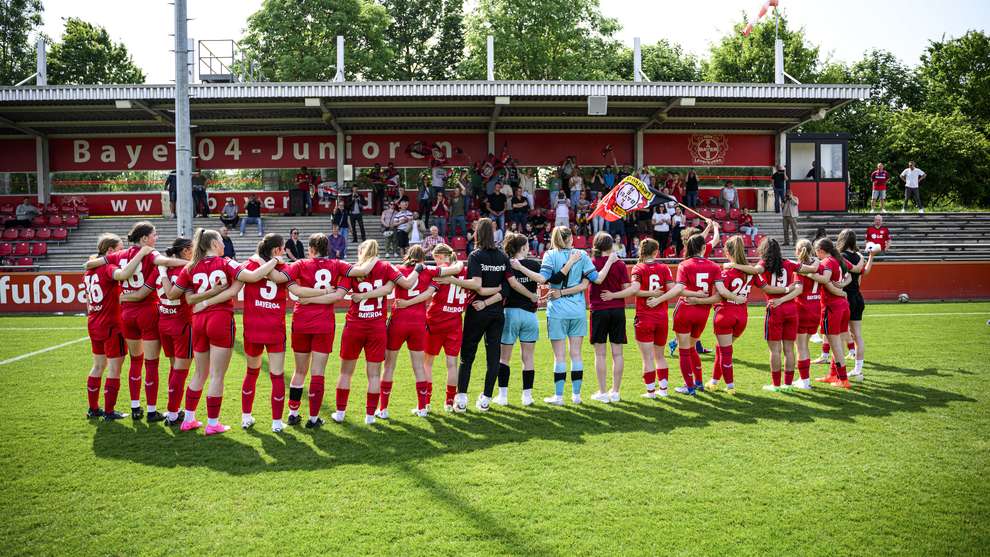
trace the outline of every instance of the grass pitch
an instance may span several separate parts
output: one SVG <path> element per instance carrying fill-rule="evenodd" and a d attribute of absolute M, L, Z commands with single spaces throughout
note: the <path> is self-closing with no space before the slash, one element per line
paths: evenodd
<path fill-rule="evenodd" d="M 595 387 L 591 346 L 586 347 L 585 405 L 520 407 L 520 377 L 517 348 L 508 408 L 456 416 L 436 412 L 425 420 L 407 414 L 415 401 L 407 355 L 400 354 L 390 421 L 368 428 L 362 422 L 365 383 L 357 373 L 347 423 L 314 431 L 293 427 L 278 435 L 269 432 L 269 381 L 262 375 L 255 404 L 256 430 L 239 430 L 239 385 L 244 373 L 243 353 L 235 354 L 228 376 L 222 419 L 236 429 L 215 439 L 126 419 L 109 425 L 85 420 L 85 378 L 91 362 L 87 340 L 10 362 L 12 358 L 86 337 L 84 317 L 0 317 L 0 496 L 6 513 L 0 531 L 0 554 L 219 555 L 223 554 L 542 555 L 770 554 L 779 555 L 985 555 L 989 544 L 990 384 L 990 303 L 869 305 L 864 323 L 867 345 L 866 382 L 847 392 L 821 387 L 809 393 L 769 394 L 760 389 L 769 379 L 760 308 L 750 308 L 750 326 L 735 349 L 737 395 L 705 394 L 696 398 L 641 399 L 640 358 L 634 346 L 627 347 L 623 402 L 607 406 L 588 400 Z M 537 347 L 537 396 L 552 392 L 551 348 L 543 336 Z M 323 416 L 329 416 L 339 359 L 331 358 Z M 476 361 L 471 398 L 480 391 L 483 372 Z M 434 407 L 442 406 L 443 386 L 436 387 Z M 710 376 L 712 356 L 703 356 L 706 378 Z M 118 408 L 128 407 L 125 380 Z M 680 375 L 671 360 L 672 384 Z M 704 344 L 714 345 L 709 326 Z"/>

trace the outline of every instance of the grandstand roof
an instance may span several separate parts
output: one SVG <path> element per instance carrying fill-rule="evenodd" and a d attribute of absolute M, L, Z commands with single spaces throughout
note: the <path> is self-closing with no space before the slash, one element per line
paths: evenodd
<path fill-rule="evenodd" d="M 698 131 L 774 133 L 789 129 L 825 110 L 868 97 L 871 88 L 863 85 L 715 83 L 494 81 L 415 82 L 250 83 L 190 85 L 190 115 L 196 134 L 317 134 L 341 128 L 347 132 L 458 130 L 476 132 L 491 130 L 629 131 L 642 129 L 647 133 Z M 174 85 L 87 85 L 81 86 L 0 87 L 0 133 L 5 136 L 172 135 Z M 588 96 L 608 96 L 607 115 L 588 115 Z"/>

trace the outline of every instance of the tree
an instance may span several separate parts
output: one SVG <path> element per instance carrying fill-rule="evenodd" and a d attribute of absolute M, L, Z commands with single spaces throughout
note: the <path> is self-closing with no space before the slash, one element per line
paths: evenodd
<path fill-rule="evenodd" d="M 924 100 L 924 91 L 916 72 L 888 51 L 878 50 L 871 50 L 860 60 L 853 64 L 849 70 L 849 81 L 857 83 L 868 84 L 872 86 L 870 102 L 878 103 L 894 109 L 909 108 L 920 108 Z"/>
<path fill-rule="evenodd" d="M 957 110 L 978 125 L 989 131 L 990 121 L 990 36 L 978 31 L 971 31 L 957 39 L 931 43 L 921 58 L 919 73 L 927 91 L 926 105 L 928 110 L 940 114 L 950 114 Z"/>
<path fill-rule="evenodd" d="M 35 49 L 30 39 L 30 35 L 42 22 L 41 14 L 43 10 L 41 0 L 5 0 L 0 3 L 0 85 L 12 85 L 30 76 L 35 70 Z"/>
<path fill-rule="evenodd" d="M 404 81 L 426 79 L 445 80 L 454 77 L 457 64 L 463 56 L 462 13 L 462 0 L 380 0 L 392 18 L 386 34 L 386 40 L 395 54 L 395 59 L 387 78 Z"/>
<path fill-rule="evenodd" d="M 602 15 L 598 0 L 544 0 L 538 3 L 527 0 L 479 0 L 476 10 L 467 17 L 466 36 L 467 55 L 461 66 L 461 76 L 467 79 L 486 79 L 486 36 L 493 35 L 495 39 L 495 67 L 496 79 L 509 80 L 598 80 L 623 78 L 615 62 L 619 59 L 620 43 L 613 37 L 620 28 L 617 20 Z"/>
<path fill-rule="evenodd" d="M 742 31 L 749 22 L 744 14 L 742 20 L 734 25 L 733 31 L 711 47 L 709 59 L 703 63 L 703 76 L 706 81 L 721 82 L 741 82 L 772 83 L 774 79 L 774 57 L 775 23 L 772 16 L 755 23 L 749 36 L 743 36 Z M 819 48 L 806 41 L 803 29 L 789 30 L 785 16 L 782 12 L 779 17 L 779 34 L 784 43 L 784 70 L 802 83 L 816 83 L 819 72 Z"/>
<path fill-rule="evenodd" d="M 49 83 L 55 85 L 82 84 L 106 84 L 143 83 L 145 79 L 143 71 L 135 65 L 125 46 L 120 43 L 114 43 L 105 29 L 77 18 L 67 18 L 61 42 L 52 44 L 48 63 Z"/>
<path fill-rule="evenodd" d="M 650 81 L 663 81 L 680 82 L 699 81 L 701 77 L 701 68 L 699 60 L 695 56 L 685 52 L 679 44 L 669 42 L 665 39 L 661 39 L 657 43 L 650 45 L 642 45 L 641 49 L 642 65 L 642 71 Z M 633 50 L 622 46 L 619 53 L 621 67 L 619 78 L 628 80 L 633 78 Z"/>
<path fill-rule="evenodd" d="M 336 75 L 336 35 L 345 36 L 345 67 L 347 79 L 381 80 L 391 71 L 394 55 L 384 39 L 390 20 L 385 8 L 369 0 L 265 0 L 260 10 L 249 16 L 247 32 L 240 42 L 244 57 L 259 64 L 262 73 L 273 81 L 329 81 Z"/>

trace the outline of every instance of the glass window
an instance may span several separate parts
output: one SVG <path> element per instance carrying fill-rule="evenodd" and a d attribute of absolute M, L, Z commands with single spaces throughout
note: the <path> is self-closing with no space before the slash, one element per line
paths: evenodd
<path fill-rule="evenodd" d="M 843 179 L 846 171 L 843 167 L 843 159 L 842 155 L 843 147 L 841 144 L 820 144 L 821 154 L 821 165 L 822 179 Z"/>
<path fill-rule="evenodd" d="M 790 143 L 791 164 L 790 171 L 790 178 L 794 180 L 811 180 L 815 179 L 814 169 L 816 164 L 815 155 L 815 143 Z"/>

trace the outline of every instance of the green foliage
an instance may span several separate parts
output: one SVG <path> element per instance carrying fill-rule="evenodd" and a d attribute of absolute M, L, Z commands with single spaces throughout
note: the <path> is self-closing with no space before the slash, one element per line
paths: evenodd
<path fill-rule="evenodd" d="M 394 55 L 385 37 L 390 20 L 385 8 L 371 0 L 265 0 L 260 10 L 249 16 L 247 32 L 240 42 L 245 57 L 258 63 L 263 74 L 271 81 L 331 81 L 336 73 L 336 35 L 344 35 L 346 48 L 345 71 L 347 80 L 382 80 L 392 71 Z"/>
<path fill-rule="evenodd" d="M 486 35 L 493 35 L 495 39 L 495 78 L 502 80 L 597 80 L 630 79 L 631 72 L 622 76 L 616 63 L 620 58 L 621 44 L 614 38 L 620 27 L 618 21 L 604 16 L 601 12 L 598 0 L 546 0 L 539 2 L 528 0 L 480 0 L 474 12 L 466 18 L 465 40 L 468 53 L 461 66 L 461 76 L 466 79 L 486 79 Z"/>
<path fill-rule="evenodd" d="M 702 63 L 702 72 L 706 81 L 721 82 L 743 82 L 772 83 L 774 78 L 774 57 L 775 23 L 773 17 L 768 17 L 757 23 L 748 37 L 741 34 L 748 21 L 744 14 L 742 20 L 734 25 L 733 31 L 711 46 L 708 60 Z M 784 43 L 785 71 L 802 83 L 816 83 L 820 74 L 819 48 L 807 42 L 803 29 L 791 30 L 783 11 L 779 19 L 779 34 Z"/>
<path fill-rule="evenodd" d="M 391 21 L 386 33 L 386 40 L 396 57 L 386 78 L 404 81 L 430 79 L 435 80 L 454 79 L 457 65 L 463 57 L 464 45 L 462 31 L 462 0 L 381 0 L 382 4 L 391 16 Z"/>
<path fill-rule="evenodd" d="M 915 70 L 902 62 L 894 55 L 888 51 L 874 49 L 866 53 L 862 59 L 854 63 L 848 70 L 848 81 L 872 85 L 871 102 L 894 109 L 909 108 L 920 108 L 924 100 L 925 92 Z"/>
<path fill-rule="evenodd" d="M 0 86 L 14 85 L 35 72 L 35 48 L 29 36 L 41 25 L 43 8 L 41 0 L 2 0 L 0 4 Z"/>
<path fill-rule="evenodd" d="M 701 65 L 697 57 L 684 51 L 679 44 L 670 42 L 665 39 L 660 39 L 657 43 L 641 45 L 642 71 L 650 81 L 688 82 L 701 80 Z M 618 79 L 629 80 L 633 78 L 633 52 L 631 48 L 621 47 L 619 54 L 621 67 L 619 71 Z"/>
<path fill-rule="evenodd" d="M 133 61 L 125 46 L 120 43 L 114 43 L 104 28 L 77 18 L 70 18 L 65 19 L 65 28 L 61 41 L 53 44 L 50 49 L 48 66 L 49 83 L 53 85 L 86 84 L 128 84 L 143 83 L 145 79 L 144 73 Z"/>
<path fill-rule="evenodd" d="M 990 119 L 990 36 L 980 31 L 970 31 L 960 38 L 939 42 L 932 42 L 921 58 L 921 66 L 918 73 L 924 83 L 927 95 L 926 108 L 939 114 L 951 114 L 957 110 L 975 124 L 990 132 Z"/>

